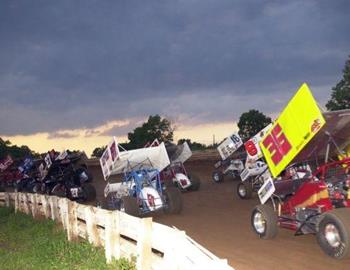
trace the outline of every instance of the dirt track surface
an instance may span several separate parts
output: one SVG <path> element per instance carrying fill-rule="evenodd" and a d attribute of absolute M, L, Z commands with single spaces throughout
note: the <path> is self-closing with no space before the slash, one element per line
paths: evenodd
<path fill-rule="evenodd" d="M 238 182 L 228 178 L 221 184 L 212 183 L 211 174 L 213 167 L 212 162 L 201 162 L 197 161 L 186 165 L 187 170 L 200 176 L 202 182 L 200 190 L 196 192 L 183 193 L 184 205 L 181 215 L 158 215 L 154 217 L 155 221 L 184 230 L 191 237 L 219 257 L 228 259 L 230 265 L 237 270 L 268 269 L 308 269 L 313 270 L 350 269 L 350 259 L 338 261 L 325 255 L 318 246 L 315 235 L 294 236 L 292 231 L 280 229 L 276 238 L 272 240 L 259 240 L 250 227 L 250 216 L 252 208 L 258 203 L 258 198 L 242 201 L 236 194 L 235 189 Z M 102 194 L 105 183 L 102 178 L 99 168 L 95 167 L 93 171 L 99 198 L 102 198 Z"/>

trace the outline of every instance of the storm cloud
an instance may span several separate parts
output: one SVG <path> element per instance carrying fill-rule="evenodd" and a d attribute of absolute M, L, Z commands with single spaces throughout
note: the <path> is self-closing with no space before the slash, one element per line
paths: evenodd
<path fill-rule="evenodd" d="M 218 121 L 236 121 L 240 114 L 252 108 L 257 108 L 270 115 L 279 111 L 302 82 L 308 82 L 319 101 L 323 103 L 329 98 L 331 89 L 341 77 L 341 71 L 350 52 L 349 17 L 350 1 L 235 1 L 229 0 L 130 1 L 23 1 L 0 1 L 0 119 L 2 135 L 31 134 L 46 131 L 54 136 L 61 135 L 56 131 L 83 128 L 91 130 L 103 122 L 128 119 L 145 119 L 151 114 L 159 114 L 173 118 L 182 123 L 195 124 Z M 134 122 L 125 127 L 134 127 Z"/>

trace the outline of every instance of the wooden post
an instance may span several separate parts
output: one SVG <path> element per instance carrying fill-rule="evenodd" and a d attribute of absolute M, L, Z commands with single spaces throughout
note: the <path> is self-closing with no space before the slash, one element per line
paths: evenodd
<path fill-rule="evenodd" d="M 121 255 L 120 245 L 120 212 L 118 211 L 113 211 L 112 214 L 114 217 L 114 246 L 114 255 L 116 259 L 120 259 Z"/>
<path fill-rule="evenodd" d="M 68 214 L 68 199 L 64 198 L 60 198 L 58 201 L 59 203 L 60 211 L 61 221 L 64 229 L 67 230 L 67 225 L 69 221 Z"/>
<path fill-rule="evenodd" d="M 35 193 L 36 194 L 31 194 L 31 202 L 32 202 L 31 206 L 31 210 L 33 218 L 36 218 L 37 216 L 37 206 L 38 208 L 37 201 L 38 201 L 37 198 L 38 195 Z"/>
<path fill-rule="evenodd" d="M 73 231 L 76 239 L 77 238 L 79 237 L 78 222 L 78 215 L 77 210 L 78 204 L 77 202 L 73 202 L 74 207 L 72 208 L 74 209 L 73 214 Z"/>
<path fill-rule="evenodd" d="M 183 231 L 173 231 L 169 236 L 169 240 L 172 244 L 168 246 L 168 247 L 164 252 L 164 260 L 165 264 L 169 269 L 170 270 L 178 270 L 182 269 L 183 255 L 180 255 L 184 252 L 183 248 L 183 244 L 186 237 L 186 233 Z"/>
<path fill-rule="evenodd" d="M 19 193 L 17 192 L 15 192 L 15 199 L 14 197 L 15 201 L 15 212 L 16 214 L 19 210 Z"/>
<path fill-rule="evenodd" d="M 26 211 L 25 210 L 24 203 L 25 205 L 24 198 L 24 193 L 21 192 L 19 198 L 20 199 L 19 202 L 20 202 L 19 204 L 19 208 L 22 213 Z"/>
<path fill-rule="evenodd" d="M 89 242 L 95 246 L 99 246 L 101 243 L 98 232 L 95 215 L 97 213 L 93 210 L 95 209 L 91 206 L 86 206 L 84 209 L 85 215 L 86 227 L 87 237 L 86 237 Z"/>
<path fill-rule="evenodd" d="M 41 199 L 44 215 L 46 218 L 50 218 L 50 213 L 49 196 L 47 195 L 41 195 Z"/>
<path fill-rule="evenodd" d="M 144 218 L 140 219 L 140 224 L 137 242 L 137 253 L 138 255 L 136 264 L 136 268 L 139 270 L 146 270 L 151 269 L 152 247 L 152 242 L 151 244 L 152 236 L 152 218 Z"/>
<path fill-rule="evenodd" d="M 106 214 L 105 221 L 106 219 L 105 228 L 105 254 L 107 262 L 107 263 L 111 263 L 112 259 L 114 258 L 119 259 L 120 257 L 120 240 L 119 219 L 119 211 L 113 211 L 115 212 L 110 212 Z"/>
<path fill-rule="evenodd" d="M 51 219 L 53 220 L 57 220 L 58 218 L 58 205 L 57 203 L 58 197 L 54 196 L 50 196 L 49 198 L 49 202 L 51 215 Z"/>
<path fill-rule="evenodd" d="M 22 194 L 23 193 L 19 192 L 18 197 L 18 210 L 19 212 L 23 212 L 23 207 L 22 198 Z"/>
<path fill-rule="evenodd" d="M 8 193 L 6 192 L 4 193 L 5 201 L 5 205 L 6 207 L 10 207 L 10 197 Z"/>
<path fill-rule="evenodd" d="M 76 207 L 76 203 L 69 200 L 68 201 L 68 223 L 66 224 L 67 226 L 67 232 L 68 240 L 71 241 L 77 239 L 78 235 L 77 228 L 77 224 Z"/>
<path fill-rule="evenodd" d="M 28 197 L 29 196 L 25 193 L 22 194 L 23 202 L 23 209 L 25 213 L 25 214 L 29 215 L 30 213 L 29 202 Z"/>

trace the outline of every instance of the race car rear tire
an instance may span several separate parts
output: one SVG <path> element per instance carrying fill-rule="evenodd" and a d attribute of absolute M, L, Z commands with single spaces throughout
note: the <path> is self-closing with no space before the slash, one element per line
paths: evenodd
<path fill-rule="evenodd" d="M 317 240 L 319 245 L 324 252 L 331 257 L 338 259 L 350 258 L 350 208 L 338 208 L 322 214 L 319 224 L 317 234 Z"/>
<path fill-rule="evenodd" d="M 20 183 L 15 183 L 14 186 L 14 192 L 22 192 L 23 188 L 23 185 Z M 0 187 L 0 193 L 2 191 Z"/>
<path fill-rule="evenodd" d="M 237 186 L 237 194 L 240 198 L 245 200 L 253 198 L 252 197 L 253 193 L 253 189 L 252 184 L 248 181 L 244 181 L 246 182 L 240 182 Z"/>
<path fill-rule="evenodd" d="M 121 198 L 120 211 L 122 211 L 130 215 L 138 217 L 139 215 L 140 217 L 140 209 L 136 198 L 131 196 L 125 196 Z"/>
<path fill-rule="evenodd" d="M 32 188 L 33 193 L 39 193 L 42 187 L 43 186 L 39 183 L 35 183 Z"/>
<path fill-rule="evenodd" d="M 194 191 L 200 190 L 199 189 L 201 184 L 200 180 L 198 176 L 194 174 L 190 175 L 189 174 L 189 178 L 191 182 L 191 187 L 190 185 L 189 190 Z"/>
<path fill-rule="evenodd" d="M 276 237 L 278 230 L 278 219 L 277 214 L 270 205 L 257 205 L 253 210 L 251 217 L 251 225 L 255 233 L 262 239 L 272 239 Z"/>
<path fill-rule="evenodd" d="M 51 192 L 51 196 L 52 195 L 59 197 L 66 197 L 66 193 L 65 188 L 62 184 L 57 184 L 52 188 Z"/>
<path fill-rule="evenodd" d="M 86 202 L 90 202 L 95 200 L 96 198 L 96 190 L 94 186 L 90 184 L 87 183 L 83 185 L 82 184 L 82 188 L 84 196 L 84 201 Z"/>
<path fill-rule="evenodd" d="M 114 193 L 109 193 L 105 199 L 101 201 L 100 202 L 101 207 L 108 210 L 120 210 L 120 199 L 117 199 Z"/>
<path fill-rule="evenodd" d="M 183 204 L 182 199 L 182 195 L 179 189 L 173 187 L 169 187 L 164 191 L 165 203 L 164 213 L 174 214 L 178 214 L 181 212 Z"/>
<path fill-rule="evenodd" d="M 173 186 L 168 186 L 167 188 L 171 187 L 175 187 L 176 188 L 180 191 L 181 191 L 181 193 L 188 191 L 187 188 L 183 188 L 176 180 L 174 183 L 173 181 Z"/>
<path fill-rule="evenodd" d="M 215 183 L 219 183 L 223 181 L 224 180 L 224 176 L 222 172 L 217 170 L 215 170 L 212 174 L 212 178 Z"/>

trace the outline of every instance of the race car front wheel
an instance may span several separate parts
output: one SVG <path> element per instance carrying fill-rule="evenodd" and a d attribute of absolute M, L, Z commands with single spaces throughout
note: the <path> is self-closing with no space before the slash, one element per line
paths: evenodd
<path fill-rule="evenodd" d="M 320 246 L 323 251 L 328 255 L 332 257 L 337 259 L 341 259 L 350 257 L 350 208 L 337 208 L 326 213 L 322 215 L 319 225 L 317 235 L 317 239 Z"/>
<path fill-rule="evenodd" d="M 83 185 L 82 184 L 82 188 L 84 196 L 84 201 L 86 202 L 90 202 L 95 200 L 96 198 L 96 190 L 94 186 L 90 184 L 87 183 Z"/>
<path fill-rule="evenodd" d="M 237 186 L 237 192 L 238 196 L 242 199 L 248 199 L 252 198 L 253 192 L 252 184 L 247 180 L 247 181 L 239 183 Z"/>
<path fill-rule="evenodd" d="M 182 195 L 178 189 L 177 188 L 169 187 L 164 191 L 164 200 L 165 206 L 164 211 L 165 213 L 174 214 L 179 214 L 182 210 L 183 203 L 182 200 Z"/>
<path fill-rule="evenodd" d="M 223 181 L 224 180 L 224 176 L 222 172 L 220 171 L 215 170 L 212 174 L 212 178 L 215 183 L 218 183 Z"/>
<path fill-rule="evenodd" d="M 124 212 L 130 215 L 138 217 L 141 213 L 140 214 L 140 209 L 138 205 L 137 200 L 135 197 L 129 196 L 125 196 L 121 198 L 120 207 L 120 211 Z"/>
<path fill-rule="evenodd" d="M 260 238 L 265 239 L 271 239 L 275 237 L 276 237 L 278 231 L 277 222 L 278 220 L 276 212 L 270 206 L 266 205 L 257 205 L 253 210 L 251 218 L 251 224 L 254 231 Z"/>
<path fill-rule="evenodd" d="M 190 180 L 191 184 L 191 187 L 190 185 L 189 190 L 194 191 L 195 191 L 199 190 L 201 182 L 200 181 L 199 177 L 197 175 L 193 174 L 188 176 Z"/>

